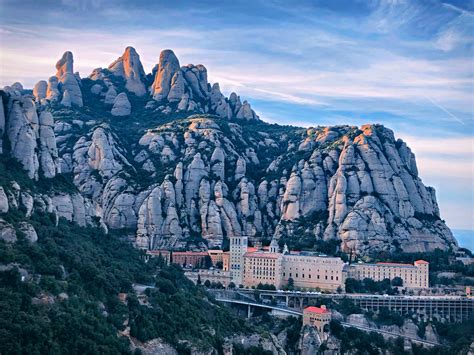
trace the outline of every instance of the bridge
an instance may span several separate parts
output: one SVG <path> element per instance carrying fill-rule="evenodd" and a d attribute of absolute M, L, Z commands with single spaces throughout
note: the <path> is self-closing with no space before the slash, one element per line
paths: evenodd
<path fill-rule="evenodd" d="M 238 293 L 245 293 L 251 295 L 258 294 L 259 299 L 264 303 L 283 304 L 289 308 L 301 309 L 318 301 L 327 299 L 337 303 L 345 299 L 349 300 L 364 310 L 377 312 L 384 308 L 402 315 L 408 315 L 415 314 L 427 320 L 437 317 L 453 322 L 468 320 L 474 318 L 474 298 L 458 296 L 399 296 L 363 294 L 336 294 L 338 293 L 327 294 L 318 292 L 278 291 L 256 290 L 239 290 Z"/>
<path fill-rule="evenodd" d="M 252 308 L 261 308 L 269 310 L 275 315 L 287 315 L 299 317 L 303 314 L 302 310 L 294 309 L 287 307 L 274 305 L 270 304 L 260 303 L 255 300 L 252 300 L 248 293 L 236 291 L 208 290 L 216 296 L 216 301 L 231 304 L 247 306 L 247 316 L 249 319 L 252 315 Z M 342 327 L 352 327 L 367 332 L 375 332 L 383 335 L 387 337 L 396 338 L 401 337 L 411 342 L 431 347 L 434 346 L 441 346 L 442 344 L 435 342 L 404 334 L 397 333 L 377 328 L 363 326 L 363 325 L 345 322 L 341 322 Z"/>

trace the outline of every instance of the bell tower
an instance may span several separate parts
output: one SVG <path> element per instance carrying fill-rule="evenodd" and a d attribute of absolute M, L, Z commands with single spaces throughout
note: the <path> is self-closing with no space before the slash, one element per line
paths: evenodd
<path fill-rule="evenodd" d="M 248 242 L 248 236 L 233 236 L 229 238 L 230 244 L 230 268 L 232 280 L 237 287 L 243 283 L 244 262 L 243 255 L 247 252 Z"/>

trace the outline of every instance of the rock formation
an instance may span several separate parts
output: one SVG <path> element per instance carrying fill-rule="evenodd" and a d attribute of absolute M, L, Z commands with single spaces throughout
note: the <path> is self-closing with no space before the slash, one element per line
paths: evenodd
<path fill-rule="evenodd" d="M 258 117 L 247 102 L 233 92 L 227 99 L 218 84 L 209 85 L 206 68 L 201 65 L 180 66 L 172 50 L 163 51 L 155 72 L 146 77 L 135 50 L 130 47 L 108 69 L 96 69 L 88 79 L 79 80 L 73 72 L 72 54 L 67 51 L 57 65 L 58 75 L 36 85 L 33 97 L 17 84 L 5 89 L 4 104 L 0 106 L 0 138 L 8 141 L 2 154 L 18 159 L 31 179 L 52 178 L 61 173 L 75 185 L 77 192 L 60 190 L 39 196 L 33 191 L 23 191 L 21 187 L 3 186 L 0 190 L 0 213 L 21 207 L 30 215 L 40 209 L 83 225 L 98 222 L 103 229 L 124 229 L 139 248 L 203 249 L 222 246 L 230 236 L 246 235 L 253 241 L 272 238 L 309 236 L 315 240 L 338 240 L 342 250 L 366 255 L 374 251 L 428 251 L 436 249 L 456 249 L 456 242 L 440 215 L 434 189 L 423 184 L 419 176 L 414 154 L 391 130 L 379 125 L 304 128 L 271 126 L 264 123 L 252 124 Z M 87 96 L 87 107 L 79 111 L 82 100 L 81 86 Z M 133 93 L 133 112 L 129 100 L 126 91 Z M 109 112 L 114 116 L 127 116 L 127 119 L 111 118 Z"/>
<path fill-rule="evenodd" d="M 126 116 L 130 115 L 131 111 L 131 105 L 126 94 L 127 93 L 121 93 L 115 97 L 113 106 L 111 112 L 112 116 Z"/>
<path fill-rule="evenodd" d="M 67 100 L 63 99 L 66 105 L 73 104 L 82 107 L 83 105 L 82 94 L 78 80 L 76 76 L 73 71 L 73 56 L 71 52 L 67 51 L 63 55 L 61 59 L 56 63 L 56 68 L 57 70 L 56 77 L 58 80 L 60 93 L 65 94 L 68 96 Z"/>
<path fill-rule="evenodd" d="M 119 76 L 124 78 L 126 82 L 125 86 L 127 90 L 134 93 L 138 96 L 142 96 L 146 94 L 145 81 L 145 73 L 139 57 L 136 51 L 133 47 L 126 47 L 124 54 L 111 64 L 108 69 L 115 75 Z"/>
<path fill-rule="evenodd" d="M 152 95 L 155 100 L 160 101 L 167 99 L 170 92 L 173 77 L 180 69 L 179 61 L 172 50 L 163 50 L 160 55 L 158 66 L 158 70 L 155 76 L 155 79 L 152 86 Z M 172 100 L 176 94 L 175 92 L 172 96 Z M 175 80 L 175 84 L 178 82 Z"/>
<path fill-rule="evenodd" d="M 42 80 L 35 84 L 33 91 L 33 94 L 38 101 L 42 100 L 42 99 L 46 98 L 47 94 L 47 90 L 48 84 L 46 81 Z"/>

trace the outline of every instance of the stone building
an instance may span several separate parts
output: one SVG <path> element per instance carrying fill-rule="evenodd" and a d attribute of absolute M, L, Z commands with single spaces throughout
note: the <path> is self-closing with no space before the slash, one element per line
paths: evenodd
<path fill-rule="evenodd" d="M 220 263 L 224 264 L 223 263 L 223 254 L 224 254 L 223 250 L 217 249 L 211 249 L 207 251 L 211 259 L 213 267 Z"/>
<path fill-rule="evenodd" d="M 283 284 L 287 284 L 292 278 L 294 287 L 308 289 L 318 289 L 332 291 L 336 291 L 339 287 L 344 288 L 345 279 L 343 273 L 344 263 L 341 258 L 335 257 L 321 256 L 315 253 L 309 252 L 294 252 L 283 254 L 282 269 L 282 280 Z"/>
<path fill-rule="evenodd" d="M 307 325 L 310 326 L 315 327 L 321 340 L 324 341 L 328 338 L 329 334 L 329 324 L 332 318 L 331 313 L 326 307 L 327 306 L 322 305 L 321 307 L 310 306 L 305 308 L 303 312 L 303 326 Z"/>
<path fill-rule="evenodd" d="M 206 252 L 191 252 L 172 252 L 171 257 L 171 262 L 174 264 L 196 267 L 206 267 L 206 259 L 210 255 Z"/>
<path fill-rule="evenodd" d="M 232 280 L 236 286 L 243 285 L 244 254 L 248 253 L 247 252 L 248 242 L 248 237 L 244 236 L 235 236 L 230 238 L 230 269 L 232 277 Z"/>
<path fill-rule="evenodd" d="M 361 263 L 355 264 L 351 264 L 348 269 L 348 277 L 360 280 L 367 278 L 377 281 L 381 281 L 385 279 L 393 280 L 396 276 L 403 280 L 403 286 L 407 288 L 429 288 L 429 263 L 423 260 L 418 260 L 413 263 L 415 264 L 387 263 L 383 262 L 372 264 L 365 264 Z"/>
<path fill-rule="evenodd" d="M 278 290 L 282 285 L 281 278 L 282 256 L 281 254 L 262 251 L 250 253 L 244 254 L 244 266 L 243 285 L 247 287 L 257 286 L 260 284 L 265 284 L 274 285 Z"/>
<path fill-rule="evenodd" d="M 230 252 L 223 252 L 222 256 L 222 260 L 223 264 L 222 267 L 223 271 L 229 271 L 230 267 Z"/>

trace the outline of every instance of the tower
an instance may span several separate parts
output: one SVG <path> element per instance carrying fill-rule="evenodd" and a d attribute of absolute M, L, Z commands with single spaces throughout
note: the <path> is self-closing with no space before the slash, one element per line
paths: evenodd
<path fill-rule="evenodd" d="M 243 280 L 243 272 L 244 264 L 243 255 L 247 252 L 248 240 L 248 236 L 234 236 L 229 238 L 230 240 L 230 268 L 232 280 L 233 283 L 238 286 L 242 284 Z"/>
<path fill-rule="evenodd" d="M 279 247 L 278 243 L 276 239 L 272 239 L 272 241 L 271 241 L 269 249 L 270 253 L 279 253 Z"/>

